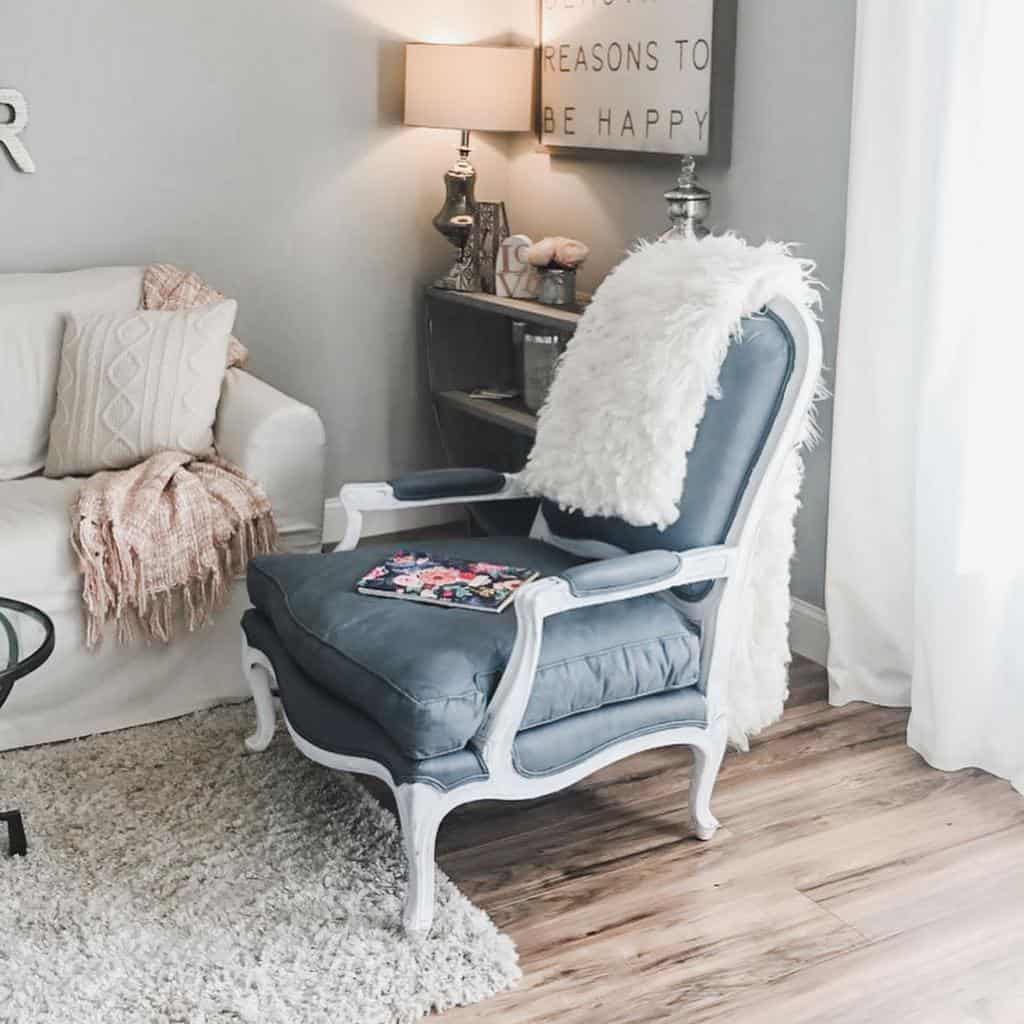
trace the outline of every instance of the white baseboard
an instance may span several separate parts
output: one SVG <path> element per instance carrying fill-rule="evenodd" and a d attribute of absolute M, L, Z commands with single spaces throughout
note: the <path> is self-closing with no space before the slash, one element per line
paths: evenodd
<path fill-rule="evenodd" d="M 401 510 L 388 510 L 364 513 L 362 536 L 367 537 L 438 525 L 459 520 L 464 516 L 464 505 L 443 505 Z M 338 543 L 342 538 L 345 526 L 345 512 L 338 497 L 325 500 L 324 515 L 323 540 L 325 544 Z"/>
<path fill-rule="evenodd" d="M 793 598 L 791 604 L 790 633 L 790 644 L 791 650 L 821 665 L 826 665 L 829 641 L 826 615 L 824 610 L 799 598 Z"/>

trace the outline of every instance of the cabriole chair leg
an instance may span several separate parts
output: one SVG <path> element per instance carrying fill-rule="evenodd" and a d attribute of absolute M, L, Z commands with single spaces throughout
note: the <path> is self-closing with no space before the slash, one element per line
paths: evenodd
<path fill-rule="evenodd" d="M 406 932 L 413 935 L 423 935 L 429 932 L 433 921 L 435 902 L 435 852 L 436 838 L 442 816 L 440 795 L 430 786 L 415 783 L 400 786 L 395 793 L 408 868 L 405 897 L 403 909 L 403 924 Z"/>
<path fill-rule="evenodd" d="M 727 740 L 727 725 L 725 717 L 721 716 L 708 727 L 706 744 L 693 746 L 693 763 L 689 788 L 689 811 L 691 826 L 697 838 L 704 841 L 712 839 L 720 824 L 711 811 L 710 800 L 724 754 Z"/>
<path fill-rule="evenodd" d="M 272 692 L 272 684 L 275 680 L 273 669 L 266 656 L 257 650 L 249 647 L 243 632 L 242 650 L 243 671 L 253 696 L 257 719 L 257 731 L 245 740 L 245 747 L 252 752 L 260 752 L 266 749 L 272 741 L 276 728 L 276 717 Z"/>

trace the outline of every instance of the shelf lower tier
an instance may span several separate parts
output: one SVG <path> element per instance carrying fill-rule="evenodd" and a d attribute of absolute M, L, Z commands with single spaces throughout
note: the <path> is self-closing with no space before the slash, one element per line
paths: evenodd
<path fill-rule="evenodd" d="M 476 398 L 472 397 L 466 391 L 448 390 L 437 394 L 437 399 L 444 404 L 468 415 L 504 427 L 513 432 L 526 436 L 533 437 L 536 432 L 537 417 L 519 401 Z"/>

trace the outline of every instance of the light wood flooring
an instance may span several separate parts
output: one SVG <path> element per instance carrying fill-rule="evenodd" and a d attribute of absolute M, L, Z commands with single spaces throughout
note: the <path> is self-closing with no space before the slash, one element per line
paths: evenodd
<path fill-rule="evenodd" d="M 745 754 L 727 754 L 712 805 L 723 826 L 707 845 L 688 836 L 686 810 L 688 754 L 680 749 L 650 752 L 607 769 L 571 790 L 530 804 L 483 804 L 458 810 L 442 825 L 438 859 L 445 872 L 517 942 L 525 978 L 516 990 L 479 1005 L 448 1012 L 442 1024 L 487 1020 L 507 1024 L 547 1022 L 733 1021 L 840 1024 L 1024 1024 L 1024 799 L 1006 783 L 974 770 L 945 775 L 928 767 L 904 742 L 906 712 L 861 705 L 830 709 L 825 700 L 825 671 L 807 661 L 797 661 L 787 715 Z"/>

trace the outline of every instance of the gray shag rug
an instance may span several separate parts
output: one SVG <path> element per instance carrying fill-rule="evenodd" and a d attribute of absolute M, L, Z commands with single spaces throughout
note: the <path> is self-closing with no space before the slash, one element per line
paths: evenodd
<path fill-rule="evenodd" d="M 0 755 L 0 809 L 18 806 L 25 816 L 30 852 L 27 858 L 0 858 L 0 1022 L 57 1024 L 234 1024 L 389 1024 L 416 1020 L 428 1012 L 480 1001 L 511 986 L 520 976 L 514 944 L 443 875 L 439 875 L 435 927 L 426 939 L 409 940 L 399 927 L 405 866 L 396 820 L 349 776 L 319 767 L 298 754 L 281 730 L 270 750 L 246 755 L 241 743 L 253 724 L 251 707 L 236 705 L 153 726 Z"/>

